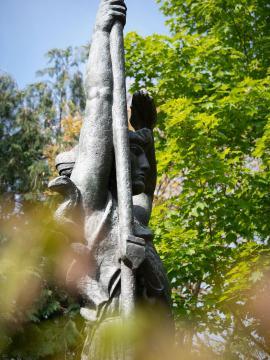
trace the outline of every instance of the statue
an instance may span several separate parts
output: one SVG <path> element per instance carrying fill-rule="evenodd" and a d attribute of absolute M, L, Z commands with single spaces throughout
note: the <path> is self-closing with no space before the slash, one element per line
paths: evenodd
<path fill-rule="evenodd" d="M 153 244 L 153 235 L 148 226 L 156 182 L 156 164 L 153 131 L 156 120 L 156 109 L 152 99 L 145 90 L 135 93 L 132 100 L 130 124 L 133 130 L 122 127 L 119 134 L 118 128 L 113 122 L 118 110 L 126 106 L 126 98 L 117 98 L 117 90 L 123 90 L 123 84 L 117 88 L 117 80 L 115 74 L 118 70 L 124 80 L 124 72 L 121 68 L 117 70 L 117 64 L 113 58 L 118 45 L 113 45 L 113 31 L 121 30 L 126 20 L 126 8 L 124 0 L 101 0 L 97 16 L 86 73 L 86 91 L 87 103 L 78 146 L 69 151 L 58 155 L 56 159 L 56 166 L 60 176 L 49 183 L 49 188 L 62 194 L 65 199 L 56 211 L 55 219 L 65 226 L 71 238 L 74 258 L 67 275 L 67 281 L 73 281 L 72 276 L 76 267 L 80 266 L 81 257 L 87 258 L 88 267 L 86 272 L 75 279 L 77 288 L 83 300 L 81 314 L 89 324 L 93 324 L 89 331 L 82 357 L 84 359 L 102 359 L 98 349 L 98 328 L 105 322 L 122 314 L 124 300 L 131 311 L 134 303 L 142 302 L 161 305 L 166 309 L 170 318 L 170 289 L 165 271 Z M 132 199 L 130 203 L 132 214 L 131 232 L 125 239 L 125 252 L 124 256 L 121 247 L 121 216 L 127 216 L 120 213 L 119 206 L 121 192 L 127 190 L 119 187 L 123 173 L 131 178 Z M 126 131 L 129 148 L 121 147 L 118 142 L 125 137 Z M 131 162 L 126 168 L 121 167 L 121 156 Z M 125 270 L 127 275 L 127 286 L 122 282 Z"/>

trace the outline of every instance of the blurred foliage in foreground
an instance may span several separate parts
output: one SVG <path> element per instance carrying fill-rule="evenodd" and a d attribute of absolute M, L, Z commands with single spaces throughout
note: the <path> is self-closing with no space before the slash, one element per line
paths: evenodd
<path fill-rule="evenodd" d="M 154 35 L 144 38 L 135 33 L 128 34 L 126 38 L 127 74 L 134 80 L 130 92 L 145 87 L 152 93 L 158 106 L 159 114 L 156 136 L 159 177 L 151 225 L 155 231 L 156 244 L 167 268 L 173 288 L 173 304 L 178 330 L 178 344 L 185 352 L 182 358 L 202 357 L 208 359 L 267 359 L 270 355 L 270 318 L 269 314 L 270 292 L 269 268 L 270 200 L 270 101 L 269 72 L 270 6 L 267 0 L 231 1 L 206 0 L 200 1 L 158 0 L 165 15 L 171 32 L 170 36 Z M 77 138 L 85 102 L 80 67 L 87 57 L 85 48 L 75 51 L 69 48 L 65 50 L 54 49 L 48 53 L 50 67 L 39 73 L 45 79 L 20 91 L 9 76 L 2 74 L 0 81 L 0 147 L 1 169 L 0 179 L 1 201 L 0 211 L 1 233 L 0 279 L 1 285 L 0 309 L 1 315 L 0 347 L 8 358 L 27 359 L 75 357 L 83 334 L 78 314 L 78 300 L 61 288 L 65 266 L 61 260 L 67 258 L 65 242 L 50 221 L 54 199 L 48 196 L 45 185 L 52 174 L 55 154 L 60 150 L 69 148 Z"/>

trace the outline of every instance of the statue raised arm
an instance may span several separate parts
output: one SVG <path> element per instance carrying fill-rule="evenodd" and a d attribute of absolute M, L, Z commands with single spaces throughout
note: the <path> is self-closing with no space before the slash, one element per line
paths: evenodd
<path fill-rule="evenodd" d="M 77 186 L 84 195 L 83 200 L 86 213 L 103 208 L 107 199 L 107 192 L 112 163 L 113 155 L 112 120 L 112 101 L 113 87 L 112 68 L 110 52 L 110 32 L 115 20 L 119 19 L 125 24 L 126 7 L 124 1 L 102 0 L 99 7 L 87 65 L 85 86 L 87 99 L 84 120 L 80 136 L 77 159 L 71 177 L 71 179 Z"/>

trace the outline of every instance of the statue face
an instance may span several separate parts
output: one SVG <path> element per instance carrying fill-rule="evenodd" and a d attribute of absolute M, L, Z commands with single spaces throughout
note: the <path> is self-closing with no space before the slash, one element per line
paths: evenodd
<path fill-rule="evenodd" d="M 145 191 L 145 184 L 146 174 L 150 167 L 144 149 L 139 145 L 135 143 L 130 144 L 131 168 L 132 185 L 133 195 L 137 195 Z"/>

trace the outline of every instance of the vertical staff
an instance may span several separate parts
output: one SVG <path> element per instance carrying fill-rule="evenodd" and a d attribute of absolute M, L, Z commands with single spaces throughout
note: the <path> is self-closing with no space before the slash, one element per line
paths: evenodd
<path fill-rule="evenodd" d="M 125 71 L 124 51 L 123 30 L 123 26 L 120 21 L 117 21 L 112 28 L 110 41 L 113 76 L 113 106 L 112 110 L 113 124 L 113 138 L 115 155 L 118 202 L 119 232 L 121 247 L 121 255 L 122 259 L 125 257 L 128 236 L 133 234 L 133 215 L 132 190 L 130 164 L 130 151 L 128 133 L 128 120 L 126 94 Z M 129 316 L 132 312 L 134 308 L 134 297 L 135 281 L 133 272 L 122 260 L 121 264 L 121 299 L 122 315 Z"/>

